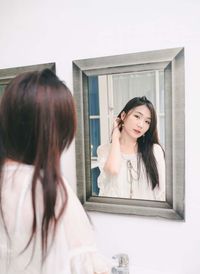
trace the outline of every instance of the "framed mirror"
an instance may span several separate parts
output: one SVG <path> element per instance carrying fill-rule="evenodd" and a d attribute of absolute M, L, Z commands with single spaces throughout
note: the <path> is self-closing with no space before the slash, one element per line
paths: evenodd
<path fill-rule="evenodd" d="M 76 137 L 76 159 L 77 181 L 77 193 L 79 198 L 86 210 L 123 214 L 131 214 L 147 216 L 154 216 L 178 220 L 184 220 L 185 216 L 185 205 L 184 201 L 185 191 L 185 118 L 184 114 L 185 104 L 184 77 L 184 48 L 173 48 L 143 52 L 77 60 L 73 60 L 73 72 L 74 94 L 76 102 L 78 115 L 78 127 Z M 146 96 L 152 103 L 156 111 L 158 132 L 160 143 L 164 151 L 165 170 L 163 172 L 165 193 L 164 198 L 158 199 L 141 197 L 137 198 L 120 195 L 119 196 L 105 195 L 101 195 L 99 180 L 101 171 L 100 162 L 97 156 L 98 147 L 104 144 L 110 144 L 113 126 L 113 120 L 120 112 L 131 98 Z"/>
<path fill-rule="evenodd" d="M 20 67 L 16 67 L 0 69 L 0 97 L 4 90 L 5 88 L 12 79 L 16 76 L 21 73 L 23 73 L 36 70 L 41 70 L 46 68 L 50 69 L 55 72 L 55 63 L 45 63 L 43 64 L 39 64 L 27 66 Z"/>

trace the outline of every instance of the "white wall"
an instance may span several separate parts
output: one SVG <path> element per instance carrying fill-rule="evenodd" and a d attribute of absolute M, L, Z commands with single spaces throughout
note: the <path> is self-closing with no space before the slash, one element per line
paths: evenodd
<path fill-rule="evenodd" d="M 129 254 L 132 262 L 135 266 L 142 266 L 157 273 L 200 274 L 200 188 L 198 151 L 200 153 L 199 112 L 199 80 L 200 71 L 199 67 L 200 59 L 200 2 L 196 0 L 170 0 L 166 1 L 152 0 L 126 0 L 122 1 L 112 0 L 87 0 L 83 1 L 79 0 L 42 0 L 0 0 L 0 68 L 14 67 L 49 62 L 56 62 L 57 72 L 61 79 L 65 80 L 69 87 L 72 88 L 72 60 L 76 59 L 127 53 L 183 46 L 185 47 L 185 73 L 186 95 L 186 222 L 180 222 L 151 218 L 94 213 L 90 213 L 97 234 L 99 246 L 102 252 L 109 257 L 119 252 L 125 252 Z M 74 144 L 63 158 L 63 169 L 69 181 L 75 186 L 75 161 Z"/>

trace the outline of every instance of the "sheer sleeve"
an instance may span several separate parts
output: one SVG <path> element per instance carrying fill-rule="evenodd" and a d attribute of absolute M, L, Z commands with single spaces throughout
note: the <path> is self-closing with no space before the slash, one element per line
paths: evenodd
<path fill-rule="evenodd" d="M 153 151 L 154 151 L 154 155 L 156 159 L 158 172 L 159 178 L 159 187 L 157 187 L 155 188 L 155 192 L 156 200 L 161 201 L 165 201 L 166 199 L 166 191 L 165 166 L 165 160 L 164 153 L 160 145 L 154 144 Z"/>
<path fill-rule="evenodd" d="M 64 219 L 65 234 L 69 250 L 69 255 L 71 271 L 72 274 L 106 274 L 110 273 L 110 261 L 102 256 L 98 251 L 96 246 L 94 232 L 91 225 L 89 220 L 82 206 L 77 197 L 67 182 L 66 184 L 68 195 L 68 200 L 66 212 Z"/>
<path fill-rule="evenodd" d="M 101 145 L 97 148 L 97 152 L 98 164 L 100 171 L 103 172 L 103 168 L 107 159 L 109 152 L 109 148 L 110 150 L 109 144 L 104 144 L 106 145 Z"/>
<path fill-rule="evenodd" d="M 113 181 L 109 177 L 104 171 L 104 169 L 103 169 L 108 156 L 109 150 L 109 146 L 107 143 L 106 145 L 102 145 L 97 148 L 98 168 L 99 166 L 100 171 L 100 174 L 97 180 L 98 186 L 100 190 L 99 195 L 100 196 L 108 196 L 108 193 L 110 193 L 111 183 L 110 181 Z"/>

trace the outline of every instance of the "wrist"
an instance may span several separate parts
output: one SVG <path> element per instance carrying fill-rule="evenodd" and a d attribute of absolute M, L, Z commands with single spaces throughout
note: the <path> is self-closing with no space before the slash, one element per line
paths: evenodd
<path fill-rule="evenodd" d="M 112 137 L 112 143 L 116 143 L 116 144 L 120 143 L 120 135 L 118 134 L 113 134 Z"/>

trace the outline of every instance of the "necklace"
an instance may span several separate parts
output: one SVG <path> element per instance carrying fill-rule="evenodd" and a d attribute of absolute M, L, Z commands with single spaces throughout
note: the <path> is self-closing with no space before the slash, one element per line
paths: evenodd
<path fill-rule="evenodd" d="M 138 181 L 139 180 L 139 176 L 137 166 L 135 169 L 134 167 L 131 161 L 132 160 L 127 160 L 127 177 L 128 181 L 130 184 L 130 198 L 133 198 L 133 183 L 134 181 Z"/>

